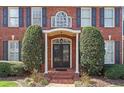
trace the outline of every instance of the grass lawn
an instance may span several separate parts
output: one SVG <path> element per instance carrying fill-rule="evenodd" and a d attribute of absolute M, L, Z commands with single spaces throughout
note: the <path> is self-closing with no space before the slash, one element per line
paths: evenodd
<path fill-rule="evenodd" d="M 0 81 L 0 87 L 16 87 L 17 85 L 18 84 L 12 81 Z"/>

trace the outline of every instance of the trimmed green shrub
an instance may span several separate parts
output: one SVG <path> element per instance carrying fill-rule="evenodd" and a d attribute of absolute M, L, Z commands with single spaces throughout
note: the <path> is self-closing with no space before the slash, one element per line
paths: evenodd
<path fill-rule="evenodd" d="M 90 75 L 101 75 L 102 73 L 103 66 L 104 62 L 105 49 L 104 48 L 104 40 L 100 32 L 97 28 L 93 27 L 84 27 L 81 34 L 80 35 L 80 57 L 81 67 L 83 70 L 83 72 L 85 68 L 85 72 L 86 72 Z"/>
<path fill-rule="evenodd" d="M 27 31 L 25 33 L 22 43 L 22 60 L 27 67 L 27 70 L 32 73 L 33 69 L 35 69 L 39 71 L 40 69 L 40 65 L 43 63 L 44 59 L 44 40 L 43 36 L 42 29 L 41 27 L 37 25 L 33 25 L 33 26 L 28 27 Z"/>
<path fill-rule="evenodd" d="M 7 61 L 9 62 L 0 62 L 0 77 L 14 76 L 19 76 L 24 75 L 25 71 L 24 69 L 25 65 L 24 66 L 23 62 L 11 62 Z"/>
<path fill-rule="evenodd" d="M 10 64 L 5 62 L 0 62 L 0 77 L 6 77 L 11 73 L 10 68 L 11 70 Z"/>
<path fill-rule="evenodd" d="M 105 77 L 109 78 L 110 79 L 124 79 L 124 65 L 122 64 L 115 64 L 111 65 L 105 65 L 104 69 L 105 73 Z"/>

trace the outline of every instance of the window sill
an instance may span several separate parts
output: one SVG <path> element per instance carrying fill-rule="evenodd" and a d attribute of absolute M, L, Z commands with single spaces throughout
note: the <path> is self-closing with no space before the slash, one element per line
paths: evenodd
<path fill-rule="evenodd" d="M 112 29 L 116 27 L 103 27 L 107 29 Z"/>
<path fill-rule="evenodd" d="M 51 27 L 52 29 L 59 28 L 65 28 L 72 29 L 72 27 Z"/>

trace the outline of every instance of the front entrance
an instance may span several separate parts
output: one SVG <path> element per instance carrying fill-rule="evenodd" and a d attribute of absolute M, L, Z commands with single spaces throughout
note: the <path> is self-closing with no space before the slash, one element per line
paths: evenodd
<path fill-rule="evenodd" d="M 70 67 L 70 44 L 53 44 L 53 66 L 54 68 L 61 67 L 65 67 L 63 68 L 67 67 Z"/>
<path fill-rule="evenodd" d="M 52 40 L 53 47 L 52 51 L 54 52 L 52 52 L 53 56 L 53 68 L 70 68 L 71 66 L 70 67 L 71 63 L 70 65 L 71 59 L 71 40 L 67 38 L 56 38 Z"/>

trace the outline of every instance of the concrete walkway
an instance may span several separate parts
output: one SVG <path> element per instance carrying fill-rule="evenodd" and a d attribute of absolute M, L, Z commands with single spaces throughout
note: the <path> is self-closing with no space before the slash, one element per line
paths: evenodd
<path fill-rule="evenodd" d="M 52 83 L 48 83 L 50 84 L 45 87 L 75 87 L 75 85 L 73 84 L 60 84 Z"/>

